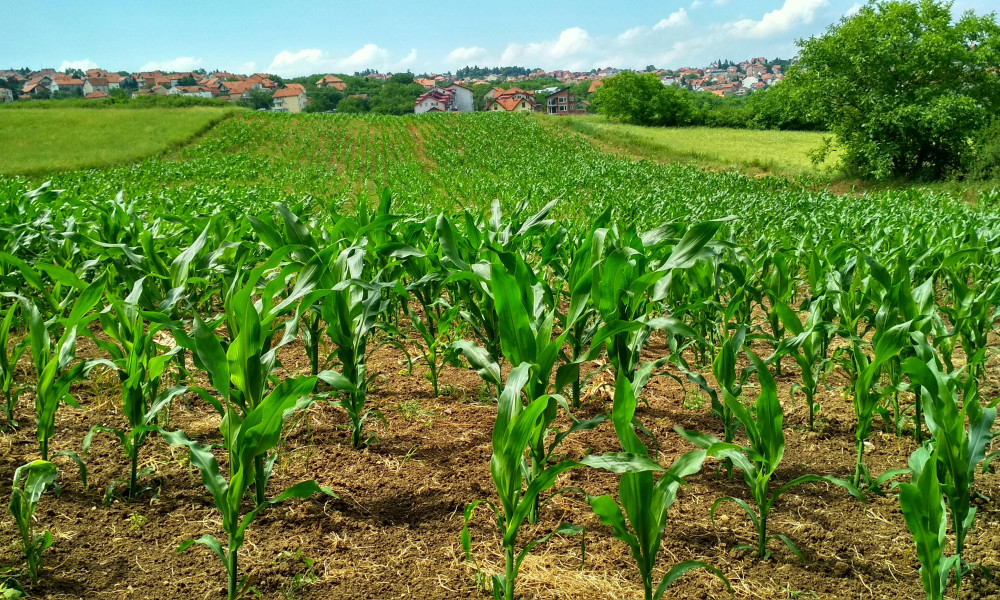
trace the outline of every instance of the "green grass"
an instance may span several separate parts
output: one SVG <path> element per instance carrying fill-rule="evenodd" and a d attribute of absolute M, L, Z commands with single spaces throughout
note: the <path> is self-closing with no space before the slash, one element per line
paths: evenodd
<path fill-rule="evenodd" d="M 232 113 L 233 109 L 193 107 L 194 108 L 133 110 L 123 109 L 88 110 L 84 109 L 31 109 L 0 111 L 0 175 L 40 175 L 54 172 L 112 165 L 134 161 L 160 153 L 192 139 Z"/>
<path fill-rule="evenodd" d="M 654 128 L 613 123 L 601 117 L 547 117 L 546 122 L 557 124 L 587 136 L 605 149 L 660 161 L 687 162 L 710 168 L 730 168 L 735 166 L 741 170 L 755 170 L 784 175 L 808 175 L 817 176 L 830 173 L 839 159 L 835 153 L 820 167 L 814 166 L 809 158 L 809 152 L 821 146 L 828 133 L 730 129 L 697 127 L 681 128 Z"/>

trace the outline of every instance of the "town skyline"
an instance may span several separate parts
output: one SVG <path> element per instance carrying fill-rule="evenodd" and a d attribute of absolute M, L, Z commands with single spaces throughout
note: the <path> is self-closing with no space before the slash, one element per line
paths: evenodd
<path fill-rule="evenodd" d="M 504 9 L 444 1 L 432 12 L 398 0 L 389 0 L 379 5 L 314 6 L 302 0 L 294 0 L 280 9 L 264 3 L 223 1 L 207 4 L 183 0 L 164 6 L 128 5 L 102 0 L 82 4 L 60 0 L 52 3 L 0 7 L 0 18 L 17 30 L 34 31 L 37 38 L 30 45 L 10 35 L 0 41 L 0 64 L 13 68 L 102 69 L 127 72 L 217 70 L 248 73 L 263 72 L 288 77 L 325 73 L 350 73 L 370 68 L 385 72 L 444 73 L 468 65 L 516 65 L 582 72 L 605 67 L 640 69 L 649 64 L 668 69 L 706 65 L 720 57 L 795 56 L 795 40 L 817 34 L 863 5 L 855 0 L 760 0 L 740 3 L 735 0 L 698 0 L 679 2 L 640 0 L 608 10 L 605 2 L 581 0 L 570 14 L 538 3 L 510 2 Z M 985 0 L 955 1 L 956 14 L 969 9 L 981 13 L 993 7 Z M 67 25 L 97 20 L 111 35 L 95 36 L 91 30 Z M 53 10 L 61 15 L 59 26 L 51 23 Z M 157 23 L 155 28 L 134 27 L 141 22 Z"/>

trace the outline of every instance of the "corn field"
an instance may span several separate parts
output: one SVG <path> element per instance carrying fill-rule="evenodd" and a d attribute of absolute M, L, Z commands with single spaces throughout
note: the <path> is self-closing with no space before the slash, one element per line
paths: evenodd
<path fill-rule="evenodd" d="M 976 205 L 919 189 L 842 196 L 816 190 L 815 182 L 714 172 L 607 155 L 535 118 L 486 114 L 401 117 L 254 114 L 229 118 L 188 148 L 135 165 L 53 174 L 46 182 L 0 178 L 0 397 L 4 458 L 0 475 L 11 487 L 10 511 L 0 527 L 9 552 L 0 563 L 3 589 L 51 598 L 660 598 L 984 598 L 999 595 L 1000 480 L 994 472 L 1000 290 L 1000 195 L 983 192 Z"/>

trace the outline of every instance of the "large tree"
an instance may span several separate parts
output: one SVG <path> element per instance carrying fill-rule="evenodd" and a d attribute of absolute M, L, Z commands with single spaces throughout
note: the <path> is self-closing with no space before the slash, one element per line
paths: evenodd
<path fill-rule="evenodd" d="M 667 126 L 687 125 L 690 121 L 691 107 L 684 93 L 672 86 L 665 86 L 655 74 L 640 75 L 630 71 L 626 71 L 603 81 L 603 85 L 596 92 L 594 102 L 597 111 L 613 120 L 636 125 Z"/>
<path fill-rule="evenodd" d="M 1000 33 L 994 13 L 982 17 L 967 13 L 953 21 L 951 2 L 924 0 L 917 2 L 890 1 L 873 3 L 829 28 L 824 35 L 800 41 L 800 60 L 783 85 L 791 85 L 808 98 L 817 114 L 826 119 L 844 151 L 845 166 L 857 175 L 876 178 L 907 177 L 936 178 L 963 171 L 975 154 L 975 137 L 984 124 L 1000 109 L 1000 81 L 996 68 L 1000 54 Z"/>

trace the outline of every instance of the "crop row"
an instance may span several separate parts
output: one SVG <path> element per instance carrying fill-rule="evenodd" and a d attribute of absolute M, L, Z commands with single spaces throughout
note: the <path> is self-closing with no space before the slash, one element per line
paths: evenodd
<path fill-rule="evenodd" d="M 57 477 L 48 452 L 59 405 L 73 402 L 71 386 L 99 368 L 118 374 L 127 427 L 97 426 L 81 443 L 87 449 L 94 434 L 112 434 L 124 448 L 122 498 L 141 495 L 140 453 L 150 435 L 187 449 L 221 515 L 223 541 L 209 533 L 191 542 L 207 546 L 225 564 L 230 599 L 248 591 L 237 560 L 246 530 L 261 511 L 287 499 L 334 493 L 310 480 L 277 492 L 267 487 L 284 421 L 326 398 L 347 413 L 353 447 L 371 443 L 367 359 L 379 344 L 414 347 L 436 394 L 441 365 L 460 356 L 479 374 L 497 402 L 490 469 L 496 495 L 467 506 L 461 542 L 471 550 L 470 519 L 478 505 L 494 511 L 507 566 L 491 580 L 494 597 L 512 600 L 519 566 L 536 543 L 580 529 L 564 523 L 538 541 L 519 545 L 520 526 L 538 521 L 542 504 L 567 469 L 597 468 L 621 475 L 618 496 L 586 496 L 593 510 L 634 556 L 647 598 L 662 597 L 670 583 L 694 567 L 727 576 L 708 563 L 680 563 L 654 579 L 662 534 L 679 485 L 712 457 L 725 477 L 742 477 L 747 494 L 715 499 L 742 507 L 756 531 L 748 549 L 763 559 L 774 541 L 799 553 L 792 540 L 767 528 L 779 496 L 796 486 L 825 481 L 858 498 L 896 492 L 916 546 L 928 598 L 939 598 L 973 569 L 960 558 L 975 519 L 976 475 L 990 464 L 995 401 L 982 397 L 1000 289 L 996 243 L 1000 230 L 993 212 L 917 192 L 853 198 L 811 193 L 790 185 L 619 159 L 594 153 L 573 139 L 552 137 L 535 120 L 476 115 L 454 119 L 300 118 L 230 120 L 177 160 L 59 176 L 60 195 L 47 186 L 26 192 L 17 180 L 0 186 L 0 380 L 8 426 L 16 427 L 15 406 L 26 393 L 34 397 L 39 460 L 17 471 L 13 507 L 31 580 L 52 537 L 34 530 L 32 508 Z M 838 476 L 805 474 L 779 486 L 772 481 L 784 455 L 783 413 L 773 376 L 796 368 L 810 428 L 823 413 L 816 399 L 834 370 L 846 378 L 855 416 L 856 469 Z M 710 399 L 716 431 L 677 431 L 694 448 L 666 468 L 659 464 L 634 413 L 648 382 L 659 375 L 691 382 Z M 211 446 L 164 428 L 159 413 L 184 394 L 195 394 L 220 414 L 220 435 Z M 920 443 L 906 471 L 870 473 L 863 454 L 874 426 Z M 601 358 L 613 376 L 615 393 L 608 415 L 577 419 L 592 361 Z M 609 420 L 622 451 L 560 461 L 563 440 Z M 322 172 L 341 184 L 347 203 L 316 199 L 268 204 L 268 193 L 290 185 L 329 185 L 310 178 Z M 309 374 L 289 373 L 278 361 L 280 348 L 301 341 L 309 358 Z M 77 360 L 77 337 L 91 337 L 104 358 Z M 666 340 L 667 354 L 650 360 L 645 353 L 654 334 Z M 403 189 L 370 197 L 365 179 Z M 18 376 L 21 356 L 33 366 L 31 377 Z M 252 171 L 255 184 L 231 194 Z M 218 166 L 215 182 L 199 181 Z M 489 210 L 472 208 L 493 196 Z M 270 169 L 283 160 L 297 168 Z M 540 207 L 537 198 L 561 197 Z"/>

